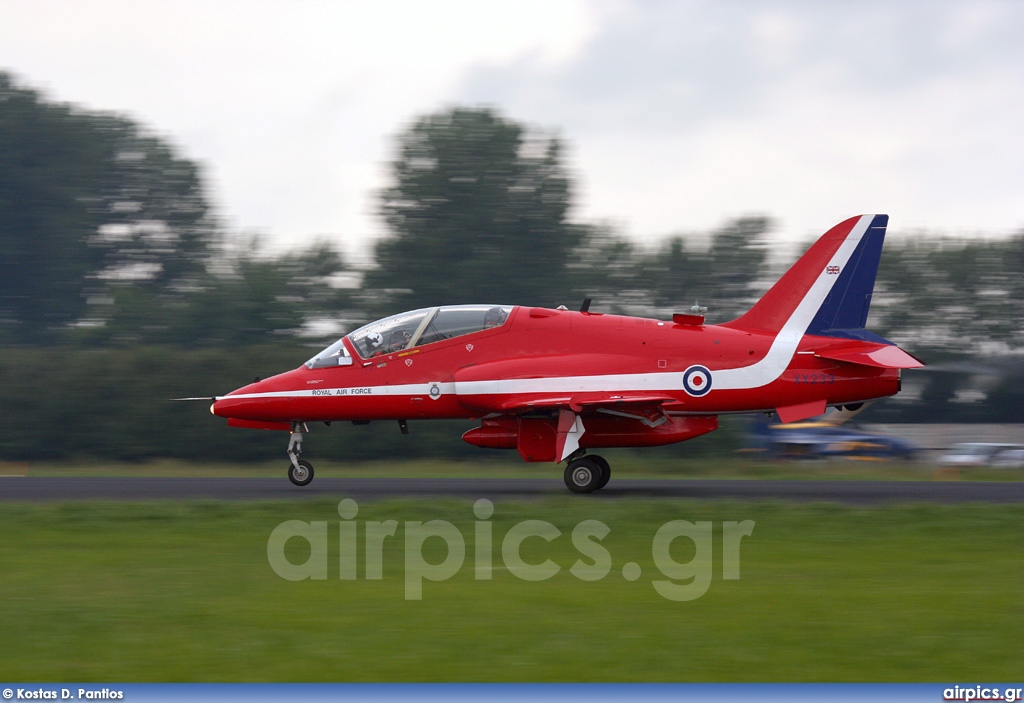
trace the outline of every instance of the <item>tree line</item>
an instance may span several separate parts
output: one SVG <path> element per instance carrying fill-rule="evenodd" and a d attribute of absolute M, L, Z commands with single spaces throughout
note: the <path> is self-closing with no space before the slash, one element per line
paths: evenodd
<path fill-rule="evenodd" d="M 470 302 L 572 305 L 590 296 L 599 310 L 658 317 L 706 304 L 711 322 L 727 321 L 745 310 L 781 272 L 769 265 L 768 248 L 774 223 L 769 216 L 736 218 L 715 229 L 668 235 L 652 246 L 639 245 L 603 223 L 582 223 L 571 219 L 574 189 L 563 141 L 550 131 L 509 120 L 493 108 L 454 107 L 420 117 L 396 137 L 389 184 L 376 195 L 377 211 L 388 233 L 373 245 L 373 265 L 358 269 L 345 260 L 338 240 L 323 239 L 285 254 L 269 255 L 253 237 L 229 231 L 218 221 L 199 167 L 151 128 L 119 115 L 52 101 L 0 71 L 0 378 L 9 431 L 0 456 L 88 454 L 131 457 L 189 453 L 188 444 L 166 436 L 149 449 L 107 446 L 118 427 L 136 427 L 149 440 L 184 422 L 200 438 L 207 432 L 159 403 L 176 396 L 223 392 L 252 378 L 298 365 L 305 357 L 301 346 L 317 347 L 364 322 L 416 306 Z M 1017 352 L 1024 347 L 1024 231 L 1008 237 L 952 241 L 923 232 L 910 237 L 890 237 L 883 255 L 870 326 L 930 361 Z M 235 456 L 246 456 L 244 439 L 215 438 Z"/>
<path fill-rule="evenodd" d="M 129 118 L 53 102 L 0 71 L 0 342 L 6 346 L 166 344 L 194 348 L 259 344 L 308 336 L 311 330 L 350 326 L 396 311 L 440 303 L 491 302 L 557 306 L 592 297 L 607 310 L 660 316 L 699 303 L 709 306 L 711 321 L 725 321 L 743 311 L 781 272 L 767 266 L 772 222 L 770 216 L 737 218 L 712 231 L 669 234 L 653 246 L 638 245 L 602 223 L 581 223 L 571 220 L 574 186 L 565 162 L 565 145 L 558 137 L 501 116 L 495 109 L 457 107 L 423 116 L 397 137 L 388 186 L 377 194 L 377 208 L 388 234 L 373 245 L 373 265 L 358 271 L 341 256 L 341 236 L 272 257 L 255 238 L 228 231 L 217 220 L 199 167 L 168 141 Z M 922 232 L 909 237 L 891 236 L 884 252 L 871 323 L 874 329 L 943 356 L 1024 349 L 1024 230 L 1010 237 L 949 240 Z"/>

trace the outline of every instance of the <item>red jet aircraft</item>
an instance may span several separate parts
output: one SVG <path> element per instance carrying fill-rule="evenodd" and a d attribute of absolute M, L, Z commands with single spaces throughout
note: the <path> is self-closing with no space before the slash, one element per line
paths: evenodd
<path fill-rule="evenodd" d="M 481 425 L 463 434 L 464 441 L 480 447 L 516 449 L 527 462 L 568 462 L 563 475 L 569 490 L 586 494 L 603 487 L 611 477 L 608 462 L 587 450 L 608 447 L 658 446 L 682 441 L 716 430 L 720 413 L 776 413 L 785 424 L 823 414 L 828 406 L 851 406 L 900 392 L 900 370 L 924 365 L 892 343 L 864 329 L 888 219 L 886 215 L 864 215 L 841 222 L 822 236 L 745 315 L 722 325 L 706 325 L 700 314 L 675 314 L 670 322 L 590 312 L 588 300 L 580 311 L 504 305 L 463 305 L 426 308 L 387 317 L 350 333 L 296 369 L 253 383 L 215 399 L 210 412 L 228 419 L 229 426 L 290 431 L 288 476 L 295 485 L 307 485 L 314 475 L 312 464 L 299 458 L 307 423 L 398 421 L 404 433 L 411 419 L 476 419 Z"/>

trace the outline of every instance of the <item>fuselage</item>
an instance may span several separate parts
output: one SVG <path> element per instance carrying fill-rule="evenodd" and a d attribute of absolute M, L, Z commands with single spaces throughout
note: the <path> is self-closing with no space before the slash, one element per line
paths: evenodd
<path fill-rule="evenodd" d="M 244 387 L 217 399 L 211 411 L 217 415 L 244 421 L 271 423 L 479 418 L 521 411 L 535 402 L 538 408 L 565 405 L 586 409 L 588 402 L 608 404 L 619 397 L 627 404 L 656 399 L 668 415 L 706 415 L 761 411 L 823 401 L 825 405 L 851 404 L 899 392 L 900 370 L 824 359 L 829 350 L 849 347 L 850 341 L 831 337 L 770 335 L 702 323 L 684 315 L 681 322 L 520 306 L 507 308 L 507 318 L 501 325 L 371 354 L 350 336 L 339 341 L 351 363 L 316 367 L 310 363 Z"/>

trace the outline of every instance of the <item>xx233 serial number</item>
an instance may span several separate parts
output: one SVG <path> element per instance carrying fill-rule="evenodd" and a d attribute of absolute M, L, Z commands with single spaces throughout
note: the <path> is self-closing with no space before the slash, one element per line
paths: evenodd
<path fill-rule="evenodd" d="M 819 373 L 811 373 L 809 374 L 794 374 L 792 380 L 797 384 L 811 384 L 815 385 L 828 384 L 835 384 L 835 377 L 833 374 Z"/>

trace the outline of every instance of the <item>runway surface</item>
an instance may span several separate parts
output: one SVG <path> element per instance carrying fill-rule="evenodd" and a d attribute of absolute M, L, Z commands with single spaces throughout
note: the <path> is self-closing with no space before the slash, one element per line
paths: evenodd
<path fill-rule="evenodd" d="M 95 500 L 130 501 L 167 500 L 285 500 L 345 497 L 368 500 L 396 497 L 461 497 L 469 499 L 524 499 L 571 496 L 561 479 L 513 478 L 319 478 L 304 488 L 295 487 L 283 478 L 49 477 L 0 477 L 0 502 L 45 502 Z M 985 482 L 927 482 L 759 480 L 614 479 L 604 490 L 588 495 L 572 497 L 581 500 L 602 500 L 641 497 L 720 500 L 746 500 L 811 501 L 865 504 L 916 502 L 960 503 L 969 502 L 1024 503 L 1024 482 L 1003 483 Z"/>

